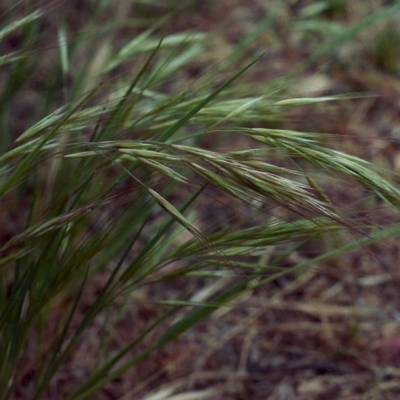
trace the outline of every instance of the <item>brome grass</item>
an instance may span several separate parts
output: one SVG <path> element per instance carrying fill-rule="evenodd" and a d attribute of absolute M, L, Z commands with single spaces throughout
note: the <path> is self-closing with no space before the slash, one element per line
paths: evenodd
<path fill-rule="evenodd" d="M 283 275 L 298 274 L 322 260 L 339 256 L 350 250 L 399 235 L 398 224 L 380 229 L 353 218 L 341 204 L 335 204 L 325 189 L 333 180 L 355 182 L 364 187 L 375 205 L 378 198 L 398 213 L 400 190 L 373 164 L 323 145 L 324 135 L 270 128 L 290 108 L 330 101 L 345 101 L 339 96 L 279 99 L 280 91 L 290 83 L 293 75 L 267 86 L 264 93 L 248 93 L 235 82 L 259 60 L 260 54 L 240 65 L 244 47 L 266 27 L 259 25 L 234 49 L 230 62 L 236 61 L 236 72 L 222 78 L 220 70 L 211 71 L 199 86 L 191 85 L 176 90 L 173 78 L 206 48 L 207 35 L 188 31 L 160 38 L 156 30 L 169 18 L 158 20 L 128 42 L 118 29 L 130 24 L 145 25 L 146 20 L 123 19 L 121 13 L 98 27 L 95 19 L 113 8 L 110 1 L 93 6 L 94 16 L 81 31 L 70 33 L 65 22 L 55 27 L 57 36 L 42 52 L 40 40 L 52 31 L 41 25 L 55 10 L 33 7 L 29 1 L 26 7 L 5 10 L 0 31 L 0 43 L 19 43 L 0 55 L 2 74 L 0 105 L 1 128 L 0 189 L 2 236 L 0 244 L 0 400 L 22 397 L 36 399 L 60 397 L 73 400 L 92 398 L 99 390 L 219 308 L 234 305 L 239 296 Z M 115 324 L 123 318 L 125 306 L 141 291 L 161 284 L 173 286 L 177 278 L 189 283 L 174 299 L 157 292 L 151 300 L 161 310 L 137 334 L 115 346 L 107 326 L 107 317 Z M 99 351 L 87 355 L 90 368 L 55 394 L 56 385 L 91 326 L 99 324 Z M 319 255 L 285 268 L 281 264 L 303 244 L 326 235 L 336 239 L 337 248 L 324 249 Z M 338 36 L 306 61 L 324 55 L 352 36 L 399 8 L 399 1 Z M 247 147 L 235 150 L 202 147 L 203 138 L 214 137 L 229 143 L 240 136 Z M 217 196 L 226 211 L 223 222 L 209 220 L 205 210 Z M 198 297 L 190 291 L 194 279 L 211 289 Z M 36 84 L 42 90 L 24 103 L 25 90 L 33 91 Z M 264 255 L 271 249 L 279 253 L 272 260 Z M 345 244 L 340 240 L 350 236 L 355 240 Z M 269 14 L 261 23 L 270 24 L 272 18 Z M 117 315 L 110 317 L 110 310 L 118 309 Z M 213 290 L 210 282 L 220 282 Z"/>

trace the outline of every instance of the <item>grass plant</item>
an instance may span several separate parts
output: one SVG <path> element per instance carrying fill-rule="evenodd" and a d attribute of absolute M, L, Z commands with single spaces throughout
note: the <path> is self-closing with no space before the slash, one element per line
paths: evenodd
<path fill-rule="evenodd" d="M 20 2 L 1 11 L 0 41 L 4 50 L 0 57 L 1 78 L 0 87 L 0 229 L 0 400 L 25 397 L 30 399 L 63 398 L 73 400 L 93 398 L 107 385 L 221 307 L 234 307 L 236 298 L 284 275 L 299 275 L 322 260 L 340 257 L 348 251 L 398 236 L 400 229 L 395 216 L 390 226 L 376 226 L 354 216 L 354 207 L 347 207 L 329 196 L 329 185 L 341 184 L 362 188 L 364 195 L 355 208 L 367 213 L 386 205 L 398 216 L 400 193 L 389 173 L 364 160 L 325 146 L 326 135 L 272 128 L 292 108 L 345 100 L 339 96 L 308 98 L 281 98 L 294 75 L 275 81 L 256 94 L 235 83 L 260 60 L 260 53 L 247 60 L 242 56 L 247 44 L 262 32 L 259 25 L 233 51 L 231 61 L 235 65 L 224 72 L 223 63 L 188 85 L 181 72 L 207 47 L 207 34 L 190 32 L 160 36 L 159 27 L 175 14 L 152 21 L 148 9 L 142 18 L 124 18 L 123 13 L 129 1 L 113 7 L 112 2 L 90 2 L 92 17 L 76 32 L 60 16 L 59 5 L 37 8 L 33 2 Z M 134 307 L 145 289 L 154 295 L 145 301 L 158 309 L 148 322 L 136 321 L 140 329 L 131 337 L 116 344 L 114 335 L 127 307 Z M 398 1 L 334 38 L 310 56 L 308 63 L 336 49 L 339 45 L 399 8 Z M 64 383 L 62 378 L 77 348 L 83 345 L 92 326 L 98 326 L 97 349 L 88 354 L 84 369 Z M 330 237 L 317 256 L 286 266 L 285 261 L 308 241 Z M 210 220 L 206 211 L 218 204 L 223 210 L 220 221 Z M 174 288 L 177 282 L 185 282 L 186 288 L 170 293 L 159 288 Z M 133 27 L 140 33 L 128 40 L 126 30 Z M 224 149 L 203 145 L 214 138 Z M 234 141 L 244 144 L 240 149 L 229 148 Z M 144 7 L 157 7 L 151 2 L 142 2 Z M 273 251 L 273 258 L 264 258 L 267 251 Z M 267 25 L 274 19 L 269 16 L 263 20 Z M 113 17 L 105 19 L 104 15 L 114 12 Z"/>

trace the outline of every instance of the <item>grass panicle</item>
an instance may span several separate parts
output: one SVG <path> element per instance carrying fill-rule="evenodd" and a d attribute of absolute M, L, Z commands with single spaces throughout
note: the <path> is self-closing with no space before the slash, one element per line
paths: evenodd
<path fill-rule="evenodd" d="M 391 226 L 377 227 L 357 218 L 329 194 L 329 184 L 355 182 L 367 193 L 360 207 L 365 212 L 379 201 L 391 207 L 395 216 L 399 211 L 400 190 L 390 179 L 390 174 L 362 159 L 328 147 L 325 143 L 327 135 L 274 128 L 290 109 L 336 101 L 346 101 L 345 96 L 281 97 L 296 75 L 307 66 L 397 10 L 397 1 L 358 23 L 313 52 L 294 72 L 267 85 L 257 94 L 238 83 L 263 58 L 258 51 L 248 60 L 243 53 L 270 27 L 279 2 L 232 51 L 231 57 L 211 68 L 197 81 L 187 81 L 183 73 L 206 49 L 210 34 L 189 31 L 160 36 L 158 31 L 177 14 L 169 14 L 150 23 L 148 19 L 125 16 L 122 8 L 107 1 L 92 5 L 93 18 L 74 31 L 68 20 L 50 23 L 53 8 L 27 11 L 18 5 L 6 13 L 0 27 L 0 41 L 8 51 L 0 56 L 0 66 L 3 76 L 0 87 L 0 121 L 2 132 L 0 160 L 0 219 L 4 231 L 0 245 L 0 400 L 9 400 L 18 395 L 31 399 L 55 398 L 54 389 L 91 329 L 97 325 L 101 343 L 98 354 L 88 356 L 85 372 L 64 386 L 58 396 L 72 400 L 92 398 L 97 392 L 157 350 L 171 342 L 219 308 L 234 306 L 240 297 L 284 275 L 298 275 L 322 261 L 337 258 L 351 250 L 398 236 L 397 216 Z M 138 320 L 139 331 L 115 345 L 113 335 L 129 304 L 135 303 L 146 290 L 155 291 L 150 302 L 158 310 L 146 324 Z M 321 254 L 298 261 L 293 255 L 310 240 L 321 244 Z M 158 287 L 172 287 L 183 278 L 188 286 L 172 299 Z M 327 10 L 325 2 L 320 7 L 303 9 L 303 17 L 315 16 Z M 240 149 L 206 145 L 213 138 L 221 143 L 239 144 Z M 196 284 L 210 289 L 208 294 L 191 293 Z M 139 25 L 136 37 L 127 39 L 126 30 Z M 43 53 L 38 46 L 50 37 L 54 38 Z M 213 208 L 220 210 L 216 219 L 206 213 Z M 323 245 L 325 237 L 333 238 L 330 248 Z M 23 101 L 25 90 L 33 95 L 30 101 Z M 139 2 L 157 11 L 153 2 Z M 106 11 L 113 15 L 102 26 Z M 18 108 L 23 118 L 14 114 Z"/>

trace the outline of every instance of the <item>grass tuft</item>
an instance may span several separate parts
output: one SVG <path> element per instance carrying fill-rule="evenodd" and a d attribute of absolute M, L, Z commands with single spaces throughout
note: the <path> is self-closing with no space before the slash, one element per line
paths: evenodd
<path fill-rule="evenodd" d="M 4 14 L 0 29 L 0 40 L 7 52 L 0 54 L 0 124 L 2 131 L 0 162 L 0 269 L 0 400 L 19 398 L 40 399 L 60 397 L 73 400 L 95 397 L 102 389 L 217 310 L 235 306 L 241 297 L 283 276 L 299 276 L 322 261 L 340 258 L 352 250 L 398 236 L 399 190 L 390 173 L 358 157 L 328 147 L 327 135 L 273 127 L 277 120 L 284 121 L 287 111 L 339 101 L 356 96 L 284 97 L 285 89 L 299 72 L 397 9 L 399 1 L 381 9 L 313 51 L 304 63 L 257 93 L 243 83 L 244 77 L 263 60 L 259 52 L 245 58 L 246 48 L 263 33 L 260 24 L 232 50 L 233 73 L 211 68 L 198 82 L 185 78 L 185 71 L 204 53 L 211 34 L 188 31 L 160 35 L 166 23 L 176 17 L 176 10 L 154 22 L 147 14 L 157 13 L 157 2 L 139 2 L 148 11 L 142 16 L 133 17 L 127 1 L 118 6 L 108 2 L 90 2 L 93 18 L 74 31 L 68 19 L 46 27 L 57 8 L 30 10 L 18 4 Z M 364 193 L 356 207 L 367 214 L 380 205 L 391 207 L 394 223 L 379 225 L 366 221 L 332 195 L 331 184 L 360 186 Z M 154 296 L 144 301 L 156 309 L 149 319 L 135 321 L 138 327 L 130 337 L 116 340 L 118 327 L 128 308 L 141 303 L 140 296 L 150 292 Z M 96 349 L 88 352 L 85 368 L 74 376 L 68 369 L 81 345 L 89 345 L 92 328 L 98 329 Z M 320 243 L 321 253 L 305 259 L 295 258 L 301 248 L 312 241 Z M 321 8 L 307 8 L 306 16 L 333 10 L 337 2 L 321 2 Z M 138 26 L 136 35 L 129 39 L 126 30 Z M 42 52 L 42 40 L 52 40 Z M 216 209 L 218 215 L 213 219 L 207 213 Z M 201 7 L 195 1 L 189 7 Z"/>

